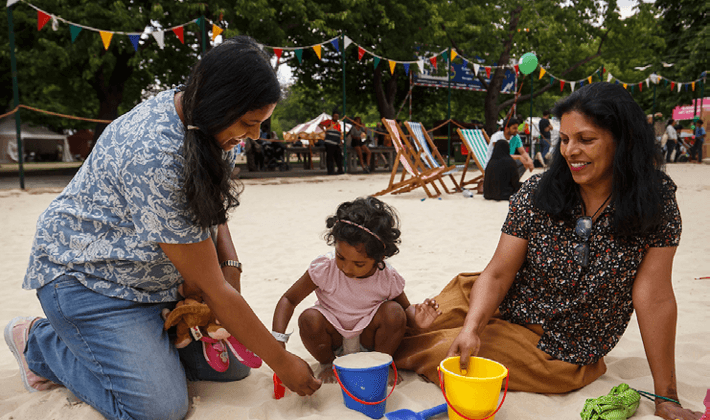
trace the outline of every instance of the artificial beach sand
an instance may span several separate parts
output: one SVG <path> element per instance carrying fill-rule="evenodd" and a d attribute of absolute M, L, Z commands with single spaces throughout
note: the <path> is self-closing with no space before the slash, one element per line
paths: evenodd
<path fill-rule="evenodd" d="M 242 204 L 231 216 L 230 228 L 244 271 L 242 282 L 243 294 L 261 320 L 270 328 L 274 308 L 281 295 L 306 269 L 313 258 L 330 250 L 322 238 L 326 217 L 334 212 L 339 203 L 379 191 L 387 185 L 389 174 L 245 180 Z M 402 225 L 402 243 L 399 254 L 389 260 L 407 281 L 405 291 L 413 303 L 435 296 L 457 273 L 483 270 L 494 252 L 507 211 L 507 202 L 486 201 L 479 195 L 467 199 L 461 194 L 445 195 L 439 200 L 426 198 L 422 189 L 398 196 L 387 195 L 381 198 L 398 210 Z M 704 411 L 702 402 L 710 385 L 710 280 L 694 280 L 710 275 L 710 242 L 708 235 L 710 200 L 710 165 L 674 164 L 666 170 L 678 186 L 677 197 L 683 220 L 683 232 L 673 268 L 673 281 L 679 308 L 676 353 L 676 363 L 679 395 L 684 407 Z M 272 370 L 265 364 L 240 383 L 199 382 L 188 385 L 192 404 L 186 419 L 205 420 L 214 418 L 279 420 L 284 419 L 368 419 L 363 414 L 345 408 L 338 384 L 325 385 L 311 397 L 300 397 L 287 391 L 285 399 L 272 400 Z M 586 399 L 606 395 L 612 387 L 624 382 L 635 388 L 653 392 L 653 384 L 635 317 L 619 344 L 605 359 L 609 370 L 598 381 L 578 391 L 563 395 L 544 395 L 510 392 L 495 419 L 578 419 Z M 0 319 L 2 327 L 16 315 L 41 315 L 42 311 L 34 292 L 21 289 L 37 218 L 59 191 L 45 188 L 41 191 L 0 190 L 0 285 L 3 291 Z M 77 400 L 64 388 L 29 394 L 23 388 L 15 359 L 4 343 L 0 345 L 0 419 L 27 420 L 31 419 L 84 420 L 103 418 L 95 410 Z M 419 411 L 444 403 L 444 399 L 436 384 L 427 383 L 411 372 L 404 371 L 404 379 L 387 402 L 387 412 L 403 408 Z M 319 365 L 305 349 L 296 333 L 291 338 L 288 349 L 306 360 L 315 370 Z M 643 398 L 634 419 L 654 420 L 652 402 Z M 297 316 L 316 301 L 312 294 L 296 310 L 288 330 L 297 330 Z"/>

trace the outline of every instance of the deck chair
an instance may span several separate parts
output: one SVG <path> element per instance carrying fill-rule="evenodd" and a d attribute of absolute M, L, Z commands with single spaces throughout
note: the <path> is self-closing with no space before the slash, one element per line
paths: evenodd
<path fill-rule="evenodd" d="M 421 123 L 408 121 L 404 123 L 411 135 L 412 144 L 420 154 L 420 157 L 428 169 L 443 168 L 443 175 L 449 177 L 454 186 L 454 192 L 459 192 L 462 190 L 454 176 L 455 173 L 463 169 L 463 164 L 459 168 L 455 165 L 450 166 L 446 164 L 438 149 L 426 131 Z M 452 193 L 446 186 L 441 177 L 441 182 L 442 186 L 447 193 Z"/>
<path fill-rule="evenodd" d="M 422 186 L 428 197 L 435 198 L 442 194 L 441 192 L 433 182 L 441 178 L 444 168 L 438 168 L 432 169 L 426 168 L 418 157 L 418 153 L 412 147 L 396 121 L 383 118 L 382 120 L 385 127 L 392 139 L 392 143 L 397 153 L 392 166 L 392 170 L 388 186 L 383 190 L 373 195 L 376 196 L 383 195 L 388 193 L 397 194 L 411 191 Z M 396 181 L 397 172 L 401 163 L 403 170 L 400 179 Z M 436 193 L 432 193 L 428 187 L 432 187 Z"/>
<path fill-rule="evenodd" d="M 485 173 L 485 168 L 487 164 L 487 150 L 490 140 L 486 132 L 482 129 L 464 129 L 458 128 L 457 131 L 468 151 L 467 157 L 459 184 L 462 189 L 465 185 L 474 184 L 478 187 L 483 181 Z M 465 180 L 469 163 L 472 158 L 480 171 L 480 175 L 476 176 L 469 180 Z"/>

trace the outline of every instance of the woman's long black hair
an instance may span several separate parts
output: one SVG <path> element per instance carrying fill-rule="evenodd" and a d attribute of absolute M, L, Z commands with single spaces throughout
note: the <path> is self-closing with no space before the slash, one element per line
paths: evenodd
<path fill-rule="evenodd" d="M 214 136 L 234 124 L 244 114 L 278 102 L 281 96 L 280 84 L 266 54 L 252 38 L 245 36 L 238 36 L 225 41 L 208 52 L 192 69 L 182 97 L 182 106 L 186 126 L 195 126 L 200 129 L 186 130 L 184 143 L 185 175 L 184 189 L 189 207 L 197 224 L 205 228 L 226 222 L 228 210 L 239 205 L 238 199 L 241 186 L 230 181 L 231 167 Z"/>
<path fill-rule="evenodd" d="M 623 86 L 604 82 L 599 82 L 584 86 L 556 104 L 552 113 L 559 119 L 566 114 L 575 111 L 585 116 L 597 126 L 610 132 L 616 144 L 616 151 L 613 159 L 612 202 L 615 208 L 614 227 L 617 233 L 623 236 L 644 234 L 660 224 L 663 217 L 662 179 L 666 177 L 662 170 L 664 163 L 660 149 L 656 144 L 652 128 L 647 122 L 643 111 Z M 560 219 L 570 219 L 574 207 L 581 200 L 578 187 L 558 146 L 554 151 L 551 166 L 543 175 L 534 198 L 535 206 Z"/>

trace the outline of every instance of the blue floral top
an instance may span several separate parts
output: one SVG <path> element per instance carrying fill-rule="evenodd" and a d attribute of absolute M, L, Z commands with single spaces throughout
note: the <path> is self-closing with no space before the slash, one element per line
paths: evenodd
<path fill-rule="evenodd" d="M 87 287 L 103 295 L 144 303 L 178 301 L 177 288 L 184 280 L 161 249 L 158 243 L 196 243 L 209 238 L 209 230 L 195 225 L 181 187 L 184 181 L 182 148 L 185 130 L 174 106 L 175 89 L 171 89 L 143 102 L 111 123 L 100 136 L 92 152 L 69 184 L 39 217 L 28 268 L 23 284 L 24 289 L 38 289 L 62 275 L 72 275 Z M 231 151 L 226 158 L 234 165 L 235 156 Z"/>

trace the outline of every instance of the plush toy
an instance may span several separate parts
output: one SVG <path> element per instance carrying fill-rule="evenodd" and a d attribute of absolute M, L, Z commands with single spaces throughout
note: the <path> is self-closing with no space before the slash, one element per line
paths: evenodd
<path fill-rule="evenodd" d="M 167 330 L 174 326 L 176 327 L 176 337 L 175 344 L 176 348 L 183 348 L 190 344 L 194 339 L 202 342 L 204 356 L 209 364 L 217 371 L 224 372 L 229 367 L 228 349 L 236 356 L 238 360 L 248 367 L 259 368 L 263 361 L 238 341 L 221 325 L 207 305 L 191 298 L 187 298 L 177 303 L 172 311 L 166 308 L 161 312 L 164 319 L 164 329 Z"/>

